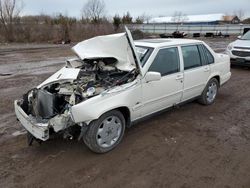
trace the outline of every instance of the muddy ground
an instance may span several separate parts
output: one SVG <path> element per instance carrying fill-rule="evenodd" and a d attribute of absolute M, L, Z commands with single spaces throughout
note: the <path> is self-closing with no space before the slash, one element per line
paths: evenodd
<path fill-rule="evenodd" d="M 40 145 L 36 143 L 31 147 L 27 146 L 25 132 L 15 118 L 13 107 L 13 100 L 21 97 L 23 93 L 37 85 L 63 65 L 65 58 L 74 56 L 70 50 L 70 46 L 38 45 L 13 45 L 7 46 L 1 45 L 0 51 L 0 187 L 92 187 L 157 187 L 204 188 L 209 187 L 227 188 L 250 187 L 250 83 L 250 70 L 242 68 L 232 68 L 232 80 L 222 88 L 214 105 L 210 106 L 203 106 L 193 102 L 161 114 L 149 120 L 144 121 L 127 130 L 121 144 L 114 150 L 106 154 L 99 155 L 91 152 L 82 142 L 65 140 L 58 138 L 51 140 Z M 207 41 L 217 51 L 223 51 L 230 40 L 216 39 Z"/>

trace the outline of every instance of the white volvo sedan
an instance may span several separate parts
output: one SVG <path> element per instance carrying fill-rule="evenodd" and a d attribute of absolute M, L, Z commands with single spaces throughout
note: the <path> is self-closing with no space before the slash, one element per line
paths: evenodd
<path fill-rule="evenodd" d="M 214 103 L 219 88 L 229 80 L 231 75 L 229 56 L 216 53 L 202 41 L 182 39 L 154 39 L 134 41 L 128 29 L 125 33 L 96 37 L 82 42 L 73 47 L 73 51 L 77 54 L 77 58 L 68 61 L 64 67 L 35 88 L 27 92 L 21 100 L 16 100 L 14 104 L 17 118 L 28 132 L 28 140 L 31 145 L 32 140 L 45 141 L 60 133 L 69 138 L 77 136 L 79 140 L 83 139 L 86 145 L 93 151 L 99 153 L 104 153 L 113 149 L 121 142 L 126 127 L 130 127 L 132 123 L 145 117 L 182 103 L 191 99 L 197 99 L 201 104 L 208 105 Z"/>

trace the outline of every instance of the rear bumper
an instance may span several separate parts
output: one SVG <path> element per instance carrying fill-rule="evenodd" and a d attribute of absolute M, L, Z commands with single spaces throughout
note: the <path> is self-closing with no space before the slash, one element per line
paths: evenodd
<path fill-rule="evenodd" d="M 228 72 L 228 73 L 221 77 L 221 86 L 227 83 L 231 77 L 231 72 Z"/>
<path fill-rule="evenodd" d="M 15 113 L 17 117 L 17 118 L 25 129 L 34 136 L 34 137 L 43 141 L 45 141 L 49 139 L 49 133 L 48 124 L 46 123 L 38 123 L 31 119 L 23 110 L 20 106 L 21 102 L 21 101 L 16 100 L 14 103 Z"/>

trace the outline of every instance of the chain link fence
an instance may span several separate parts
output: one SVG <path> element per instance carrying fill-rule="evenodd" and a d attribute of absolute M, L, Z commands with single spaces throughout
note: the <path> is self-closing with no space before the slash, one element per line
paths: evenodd
<path fill-rule="evenodd" d="M 231 35 L 235 34 L 239 35 L 243 34 L 244 28 L 250 28 L 250 24 L 239 24 L 215 25 L 187 25 L 163 24 L 132 24 L 128 26 L 130 30 L 135 30 L 137 29 L 142 31 L 143 32 L 147 33 L 162 34 L 162 33 L 171 34 L 177 30 L 185 33 L 190 34 L 196 33 L 205 34 L 210 32 L 215 34 L 220 32 L 225 35 L 226 34 Z"/>

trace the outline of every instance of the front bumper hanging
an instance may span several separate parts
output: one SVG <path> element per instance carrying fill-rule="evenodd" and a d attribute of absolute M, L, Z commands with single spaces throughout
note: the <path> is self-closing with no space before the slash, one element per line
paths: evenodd
<path fill-rule="evenodd" d="M 48 123 L 43 123 L 35 122 L 32 118 L 27 115 L 21 107 L 20 105 L 22 101 L 16 100 L 14 103 L 15 112 L 17 117 L 17 118 L 25 129 L 37 139 L 44 141 L 48 140 L 49 138 L 49 132 Z"/>

